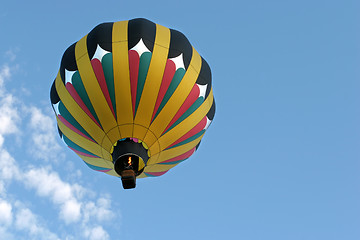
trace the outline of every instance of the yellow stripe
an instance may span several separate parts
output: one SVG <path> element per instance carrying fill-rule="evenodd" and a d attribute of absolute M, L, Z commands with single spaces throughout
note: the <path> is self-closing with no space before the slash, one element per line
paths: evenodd
<path fill-rule="evenodd" d="M 113 167 L 113 166 L 112 162 L 104 160 L 105 159 L 98 158 L 94 158 L 88 157 L 78 154 L 77 154 L 82 160 L 89 164 L 99 167 L 108 168 L 112 169 Z"/>
<path fill-rule="evenodd" d="M 205 133 L 204 132 L 201 136 L 194 140 L 188 143 L 177 147 L 162 151 L 151 158 L 149 159 L 148 164 L 149 165 L 159 163 L 170 159 L 176 157 L 189 151 L 195 147 L 201 140 Z"/>
<path fill-rule="evenodd" d="M 112 161 L 112 157 L 111 152 L 110 154 L 111 149 L 109 150 L 105 150 L 107 149 L 102 148 L 102 158 L 109 161 Z"/>
<path fill-rule="evenodd" d="M 154 47 L 149 68 L 144 87 L 141 96 L 134 122 L 137 124 L 148 128 L 150 124 L 154 108 L 164 73 L 165 67 L 167 61 L 170 41 L 170 30 L 167 28 L 160 25 L 156 25 L 156 35 L 155 40 Z M 139 136 L 137 137 L 143 140 L 146 132 L 143 132 L 141 128 L 138 128 L 135 124 L 134 129 L 134 136 Z"/>
<path fill-rule="evenodd" d="M 127 124 L 126 124 L 119 126 L 119 128 L 121 135 L 122 138 L 128 138 L 133 137 L 133 124 L 131 123 Z"/>
<path fill-rule="evenodd" d="M 117 126 L 117 123 L 111 110 L 108 104 L 102 91 L 92 67 L 87 51 L 87 46 L 86 42 L 87 36 L 86 36 L 76 43 L 75 50 L 76 61 L 79 71 L 82 80 L 86 91 L 88 95 L 92 105 L 99 119 L 101 125 L 106 133 L 113 128 Z M 118 138 L 120 138 L 120 134 L 117 132 Z"/>
<path fill-rule="evenodd" d="M 132 137 L 139 139 L 143 141 L 145 135 L 148 129 L 146 127 L 139 125 L 135 123 L 134 122 L 133 129 L 133 135 Z"/>
<path fill-rule="evenodd" d="M 162 110 L 158 115 L 151 125 L 149 129 L 154 133 L 158 139 L 173 118 L 187 97 L 190 93 L 198 77 L 201 67 L 201 57 L 193 47 L 193 55 L 189 66 L 183 78 L 173 94 L 167 103 Z M 144 140 L 145 142 L 149 141 L 149 147 L 153 144 L 148 137 L 148 135 L 146 135 Z"/>
<path fill-rule="evenodd" d="M 112 38 L 113 43 L 112 46 L 113 52 L 114 86 L 116 90 L 115 95 L 117 115 L 117 121 L 118 125 L 122 125 L 126 124 L 133 123 L 133 115 L 131 93 L 130 79 L 129 68 L 128 45 L 128 21 L 123 21 L 121 22 L 115 22 L 113 26 L 113 31 Z M 120 131 L 123 138 L 126 137 L 132 137 L 132 126 L 130 127 L 120 127 Z"/>
<path fill-rule="evenodd" d="M 58 125 L 62 133 L 73 142 L 82 148 L 90 152 L 95 155 L 99 156 L 100 158 L 102 155 L 102 153 L 101 146 L 85 138 L 77 133 L 73 131 L 60 121 L 60 119 L 56 115 Z"/>
<path fill-rule="evenodd" d="M 144 168 L 145 166 L 145 164 L 143 160 L 141 159 L 139 159 L 138 171 L 139 170 L 140 170 Z"/>
<path fill-rule="evenodd" d="M 122 138 L 120 134 L 119 136 L 119 130 L 118 126 L 117 126 L 113 128 L 107 132 L 107 135 L 110 140 L 112 144 L 116 143 L 118 140 Z"/>
<path fill-rule="evenodd" d="M 105 134 L 101 128 L 85 113 L 72 97 L 65 87 L 64 84 L 61 79 L 60 74 L 59 72 L 55 81 L 56 90 L 57 90 L 59 97 L 66 108 L 71 114 L 75 119 L 93 139 L 99 144 L 101 144 L 104 138 L 107 138 Z"/>
<path fill-rule="evenodd" d="M 182 136 L 189 131 L 204 118 L 210 109 L 213 102 L 213 93 L 212 88 L 207 98 L 197 110 L 185 119 L 172 129 L 163 135 L 158 139 L 160 146 L 160 151 L 164 150 L 165 149 L 177 140 Z M 151 146 L 149 149 L 153 154 L 157 153 L 153 150 L 155 148 Z"/>

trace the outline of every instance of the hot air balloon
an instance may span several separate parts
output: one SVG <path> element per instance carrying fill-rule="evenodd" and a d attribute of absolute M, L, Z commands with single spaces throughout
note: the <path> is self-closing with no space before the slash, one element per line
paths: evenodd
<path fill-rule="evenodd" d="M 57 76 L 52 85 L 50 92 L 51 103 L 56 116 L 58 130 L 61 138 L 91 169 L 121 178 L 124 189 L 135 188 L 137 178 L 161 176 L 176 165 L 190 157 L 197 149 L 204 134 L 213 119 L 215 112 L 215 106 L 211 81 L 211 72 L 208 64 L 192 46 L 184 35 L 178 31 L 159 25 L 145 19 L 134 19 L 127 21 L 104 23 L 97 26 L 85 36 L 65 50 Z"/>

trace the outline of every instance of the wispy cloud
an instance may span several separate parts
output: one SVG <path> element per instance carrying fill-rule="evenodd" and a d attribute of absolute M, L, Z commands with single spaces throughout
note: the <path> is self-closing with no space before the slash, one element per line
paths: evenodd
<path fill-rule="evenodd" d="M 17 108 L 16 104 L 16 100 L 12 94 L 6 93 L 5 87 L 4 85 L 5 81 L 9 79 L 11 75 L 10 68 L 8 65 L 3 65 L 0 69 L 0 124 L 0 135 L 12 134 L 18 132 L 17 124 L 20 119 Z M 2 136 L 0 139 L 0 143 L 4 142 Z"/>
<path fill-rule="evenodd" d="M 84 236 L 86 239 L 93 240 L 108 240 L 109 238 L 109 236 L 107 232 L 100 226 L 98 226 L 91 228 L 87 228 L 84 232 Z"/>
<path fill-rule="evenodd" d="M 58 172 L 53 170 L 52 161 L 38 162 L 34 165 L 19 166 L 20 158 L 18 162 L 6 147 L 7 136 L 21 134 L 20 130 L 31 133 L 27 143 L 32 146 L 32 158 L 37 159 L 48 160 L 46 156 L 54 156 L 58 157 L 61 153 L 61 148 L 57 142 L 55 124 L 51 117 L 45 114 L 41 109 L 34 106 L 30 106 L 15 97 L 5 89 L 5 82 L 12 76 L 11 68 L 7 65 L 3 65 L 0 69 L 0 164 L 0 236 L 4 236 L 10 240 L 20 238 L 11 233 L 15 230 L 25 232 L 31 237 L 27 239 L 49 239 L 54 240 L 59 238 L 56 234 L 48 229 L 43 223 L 42 217 L 33 212 L 21 202 L 21 196 L 17 197 L 15 193 L 10 188 L 14 181 L 28 189 L 35 192 L 35 196 L 47 200 L 58 212 L 58 221 L 65 226 L 74 226 L 81 230 L 80 233 L 68 233 L 65 239 L 79 239 L 106 240 L 111 238 L 103 227 L 104 222 L 109 221 L 114 217 L 111 207 L 111 196 L 101 196 L 89 189 L 74 182 L 67 182 Z M 20 109 L 30 109 L 26 114 L 19 115 Z M 19 125 L 28 117 L 26 126 Z M 15 204 L 11 199 L 18 199 Z"/>
<path fill-rule="evenodd" d="M 4 90 L 3 87 L 4 89 L 4 82 L 8 79 L 9 79 L 11 75 L 10 71 L 10 67 L 6 64 L 4 65 L 0 68 L 0 95 L 2 95 Z"/>
<path fill-rule="evenodd" d="M 55 123 L 54 119 L 49 116 L 45 115 L 42 110 L 33 106 L 29 108 L 26 108 L 30 116 L 29 127 L 31 131 L 32 144 L 30 149 L 30 153 L 35 157 L 47 161 L 51 160 L 60 159 L 61 152 L 61 148 L 57 141 L 57 135 L 56 137 L 57 132 L 54 127 L 56 123 Z M 53 157 L 56 156 L 56 158 Z"/>
<path fill-rule="evenodd" d="M 0 225 L 4 226 L 8 226 L 12 224 L 12 217 L 13 219 L 12 212 L 12 205 L 6 201 L 2 199 L 0 199 Z"/>
<path fill-rule="evenodd" d="M 30 209 L 23 207 L 20 206 L 23 204 L 17 203 L 14 205 L 18 205 L 14 224 L 16 229 L 23 231 L 24 231 L 29 235 L 29 239 L 39 239 L 56 240 L 60 240 L 60 238 L 54 233 L 50 231 L 39 222 L 38 217 L 38 216 L 33 213 Z"/>
<path fill-rule="evenodd" d="M 24 174 L 24 181 L 27 186 L 36 190 L 37 194 L 42 197 L 46 197 L 50 199 L 54 204 L 60 207 L 60 217 L 64 220 L 66 224 L 73 223 L 79 221 L 81 214 L 81 203 L 75 195 L 75 191 L 82 188 L 77 184 L 71 185 L 61 180 L 57 173 L 48 170 L 44 168 L 34 168 Z"/>
<path fill-rule="evenodd" d="M 7 59 L 7 60 L 12 62 L 15 61 L 16 57 L 16 54 L 19 50 L 19 48 L 14 48 L 16 49 L 11 49 L 7 51 L 6 50 L 5 56 Z"/>
<path fill-rule="evenodd" d="M 16 238 L 12 232 L 18 231 L 26 233 L 26 239 L 35 239 L 58 240 L 60 239 L 57 235 L 46 228 L 45 224 L 40 223 L 38 219 L 39 217 L 35 214 L 29 209 L 25 207 L 21 201 L 17 201 L 13 203 L 4 199 L 0 198 L 0 236 L 5 239 L 9 240 L 14 239 L 23 239 L 16 234 Z"/>

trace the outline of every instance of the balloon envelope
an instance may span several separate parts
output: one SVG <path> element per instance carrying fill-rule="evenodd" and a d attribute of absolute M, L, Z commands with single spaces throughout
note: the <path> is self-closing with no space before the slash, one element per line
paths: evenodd
<path fill-rule="evenodd" d="M 137 178 L 162 175 L 170 169 L 191 156 L 196 150 L 206 130 L 214 117 L 215 107 L 211 82 L 211 72 L 207 63 L 191 45 L 185 36 L 178 31 L 161 26 L 145 19 L 132 19 L 134 20 L 100 24 L 84 37 L 69 47 L 64 53 L 58 74 L 51 88 L 51 102 L 56 116 L 59 133 L 64 141 L 91 169 L 119 177 L 119 172 L 115 170 L 115 158 L 119 158 L 131 153 L 138 159 L 136 164 Z"/>

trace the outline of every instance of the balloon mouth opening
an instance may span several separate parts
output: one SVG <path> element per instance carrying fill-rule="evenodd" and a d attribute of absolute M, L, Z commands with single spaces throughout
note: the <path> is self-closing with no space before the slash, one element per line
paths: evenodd
<path fill-rule="evenodd" d="M 129 139 L 123 139 L 116 142 L 112 155 L 114 167 L 115 172 L 120 176 L 122 181 L 123 187 L 125 189 L 135 188 L 136 184 L 136 177 L 140 175 L 143 172 L 149 157 L 148 158 L 148 153 L 141 143 L 135 142 Z"/>
<path fill-rule="evenodd" d="M 143 171 L 143 168 L 139 170 L 139 162 L 143 160 L 138 156 L 133 154 L 126 154 L 119 157 L 119 158 L 114 161 L 114 168 L 115 172 L 119 174 L 121 177 L 121 173 L 125 170 L 132 170 L 136 176 L 140 175 Z"/>

